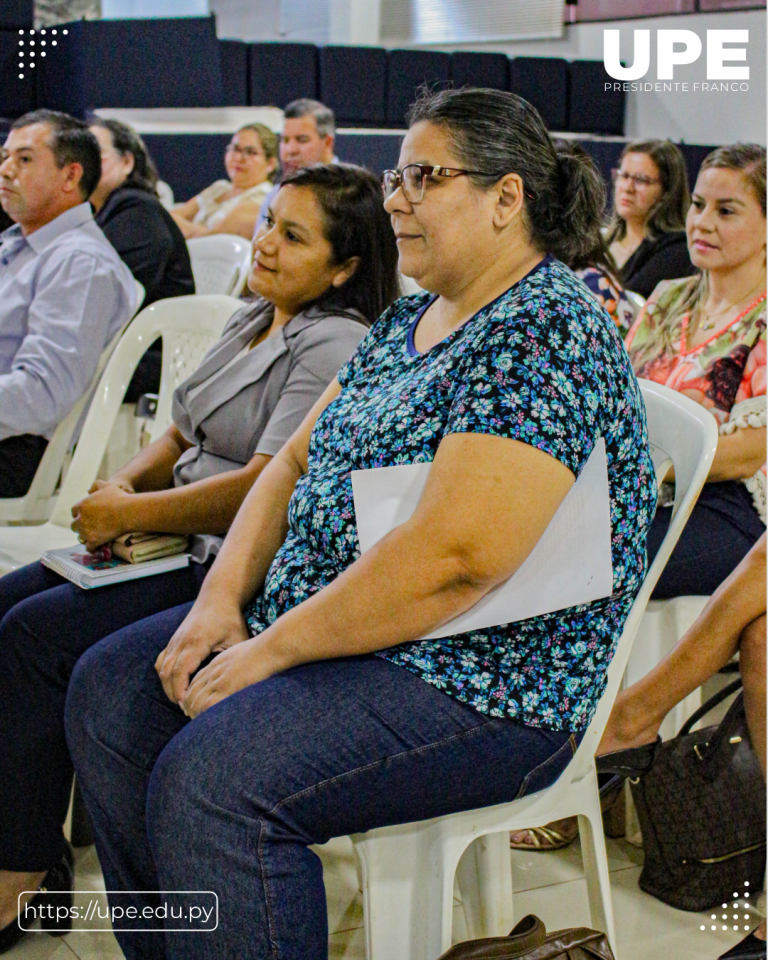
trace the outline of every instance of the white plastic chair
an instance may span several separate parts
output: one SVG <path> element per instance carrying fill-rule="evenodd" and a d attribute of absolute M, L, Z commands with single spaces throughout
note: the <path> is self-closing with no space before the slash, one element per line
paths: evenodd
<path fill-rule="evenodd" d="M 111 355 L 128 324 L 126 324 L 112 339 L 101 354 L 96 370 L 86 391 L 56 428 L 46 448 L 29 489 L 23 497 L 0 498 L 0 524 L 11 523 L 34 523 L 46 520 L 50 517 L 56 501 L 55 493 L 75 431 L 92 396 L 99 379 Z M 144 286 L 134 279 L 137 297 L 134 315 L 138 312 L 145 295 Z"/>
<path fill-rule="evenodd" d="M 717 443 L 717 422 L 704 408 L 680 394 L 650 381 L 640 381 L 646 406 L 654 463 L 659 481 L 673 462 L 676 475 L 676 499 L 668 533 L 633 605 L 608 672 L 607 685 L 596 713 L 573 759 L 556 783 L 544 790 L 509 803 L 418 822 L 376 829 L 352 837 L 362 879 L 367 960 L 433 960 L 451 945 L 454 875 L 458 878 L 470 937 L 504 936 L 513 925 L 511 863 L 508 832 L 541 825 L 557 819 L 578 815 L 592 926 L 606 933 L 615 953 L 616 947 L 609 878 L 594 758 L 614 701 L 637 628 L 652 590 L 691 511 L 709 471 Z"/>
<path fill-rule="evenodd" d="M 626 297 L 633 309 L 635 319 L 638 317 L 646 303 L 646 299 L 634 291 L 626 290 L 624 292 Z"/>
<path fill-rule="evenodd" d="M 243 305 L 237 299 L 225 296 L 199 296 L 195 295 L 158 301 L 147 308 L 133 320 L 120 340 L 106 366 L 91 403 L 76 450 L 49 522 L 41 526 L 0 528 L 0 576 L 39 558 L 43 551 L 72 545 L 77 539 L 70 528 L 72 506 L 84 497 L 97 475 L 123 397 L 137 364 L 149 345 L 159 337 L 163 339 L 162 370 L 157 413 L 152 426 L 151 439 L 157 439 L 169 426 L 173 390 L 198 367 L 204 354 L 219 337 L 227 321 Z"/>
<path fill-rule="evenodd" d="M 205 237 L 193 238 L 187 241 L 195 284 L 196 294 L 222 294 L 239 297 L 245 287 L 251 267 L 251 245 L 249 241 L 237 235 L 219 234 Z"/>

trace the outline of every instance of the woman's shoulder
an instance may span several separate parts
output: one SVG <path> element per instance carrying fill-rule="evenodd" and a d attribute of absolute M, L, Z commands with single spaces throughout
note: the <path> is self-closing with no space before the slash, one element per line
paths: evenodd
<path fill-rule="evenodd" d="M 653 314 L 664 313 L 673 308 L 690 296 L 699 278 L 697 275 L 682 278 L 669 280 L 663 280 L 657 284 L 647 301 L 648 313 Z"/>
<path fill-rule="evenodd" d="M 316 308 L 311 308 L 295 316 L 285 327 L 286 339 L 295 343 L 295 347 L 297 351 L 321 350 L 333 353 L 339 351 L 343 354 L 351 342 L 354 346 L 364 338 L 370 328 L 363 317 L 355 311 L 345 312 L 326 311 Z"/>
<path fill-rule="evenodd" d="M 554 306 L 565 314 L 575 311 L 581 316 L 593 313 L 596 317 L 602 315 L 602 310 L 591 295 L 585 295 L 584 284 L 571 269 L 551 255 L 548 255 L 517 284 L 508 291 L 501 300 L 501 304 L 513 316 L 518 315 L 522 307 L 531 315 L 545 321 L 549 319 L 549 313 L 545 306 Z"/>
<path fill-rule="evenodd" d="M 654 252 L 668 250 L 672 247 L 681 245 L 687 247 L 687 236 L 685 230 L 675 230 L 664 232 L 655 238 L 647 240 L 648 244 L 653 248 Z"/>
<path fill-rule="evenodd" d="M 229 181 L 221 179 L 214 182 L 204 189 L 197 195 L 196 199 L 209 201 L 214 200 L 221 195 L 231 189 L 231 185 Z"/>
<path fill-rule="evenodd" d="M 239 202 L 248 201 L 256 203 L 260 205 L 272 189 L 274 184 L 267 180 L 246 190 L 240 195 Z"/>
<path fill-rule="evenodd" d="M 164 209 L 156 196 L 147 190 L 135 187 L 118 187 L 110 193 L 101 209 L 95 217 L 96 222 L 100 225 L 119 213 L 123 213 L 135 209 L 152 213 Z"/>

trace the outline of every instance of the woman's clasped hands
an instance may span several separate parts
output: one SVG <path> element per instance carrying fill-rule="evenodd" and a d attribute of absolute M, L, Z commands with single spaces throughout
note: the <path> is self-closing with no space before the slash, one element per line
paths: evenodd
<path fill-rule="evenodd" d="M 124 512 L 125 499 L 134 493 L 134 489 L 127 481 L 103 480 L 96 480 L 89 490 L 89 495 L 72 507 L 73 522 L 71 526 L 89 551 L 93 551 L 124 533 L 129 532 L 125 527 Z"/>
<path fill-rule="evenodd" d="M 205 599 L 201 596 L 156 661 L 155 666 L 166 694 L 171 701 L 179 705 L 188 717 L 193 718 L 226 697 L 271 676 L 280 669 L 267 654 L 263 637 L 250 638 L 242 613 L 238 607 L 224 604 L 218 599 Z M 190 680 L 203 662 L 213 654 L 217 655 Z"/>

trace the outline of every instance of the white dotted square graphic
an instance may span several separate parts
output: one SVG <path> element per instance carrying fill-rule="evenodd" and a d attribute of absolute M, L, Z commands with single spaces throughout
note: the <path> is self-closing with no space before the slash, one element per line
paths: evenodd
<path fill-rule="evenodd" d="M 33 29 L 27 30 L 21 29 L 17 32 L 21 38 L 18 42 L 19 49 L 18 58 L 18 79 L 23 80 L 32 76 L 28 71 L 36 66 L 36 56 L 45 57 L 48 51 L 35 49 L 36 46 L 44 47 L 48 45 L 48 40 L 39 38 L 49 36 L 68 35 L 69 31 L 65 29 L 60 31 L 56 29 L 49 30 L 43 29 L 37 31 Z M 55 48 L 58 44 L 58 40 L 51 40 L 50 45 Z M 38 40 L 32 39 L 38 35 Z"/>
<path fill-rule="evenodd" d="M 744 891 L 740 894 L 735 890 L 733 894 L 733 902 L 730 906 L 724 902 L 722 905 L 722 910 L 733 910 L 731 917 L 733 921 L 749 921 L 750 917 L 749 913 L 740 914 L 734 911 L 743 910 L 748 910 L 750 906 L 748 902 L 750 895 L 747 889 L 750 885 L 749 881 L 745 881 L 743 885 Z M 741 927 L 738 925 L 734 925 L 730 928 L 734 931 L 742 930 L 746 931 L 750 928 L 745 922 Z M 714 912 L 710 916 L 711 921 L 717 921 L 718 917 Z M 720 918 L 724 921 L 728 920 L 728 913 L 723 913 Z M 708 927 L 704 924 L 700 924 L 699 930 L 706 931 Z M 717 924 L 713 923 L 709 928 L 713 931 L 717 929 Z M 722 930 L 728 930 L 728 925 L 722 925 Z M 744 900 L 743 905 L 740 906 L 739 900 Z"/>

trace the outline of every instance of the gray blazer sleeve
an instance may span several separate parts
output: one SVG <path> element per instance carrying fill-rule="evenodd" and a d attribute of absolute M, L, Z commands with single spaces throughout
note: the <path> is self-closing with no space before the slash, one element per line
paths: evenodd
<path fill-rule="evenodd" d="M 361 323 L 347 318 L 330 316 L 322 319 L 288 341 L 291 358 L 291 368 L 277 404 L 261 436 L 254 452 L 274 456 L 300 425 L 311 408 L 355 350 L 369 329 Z"/>

